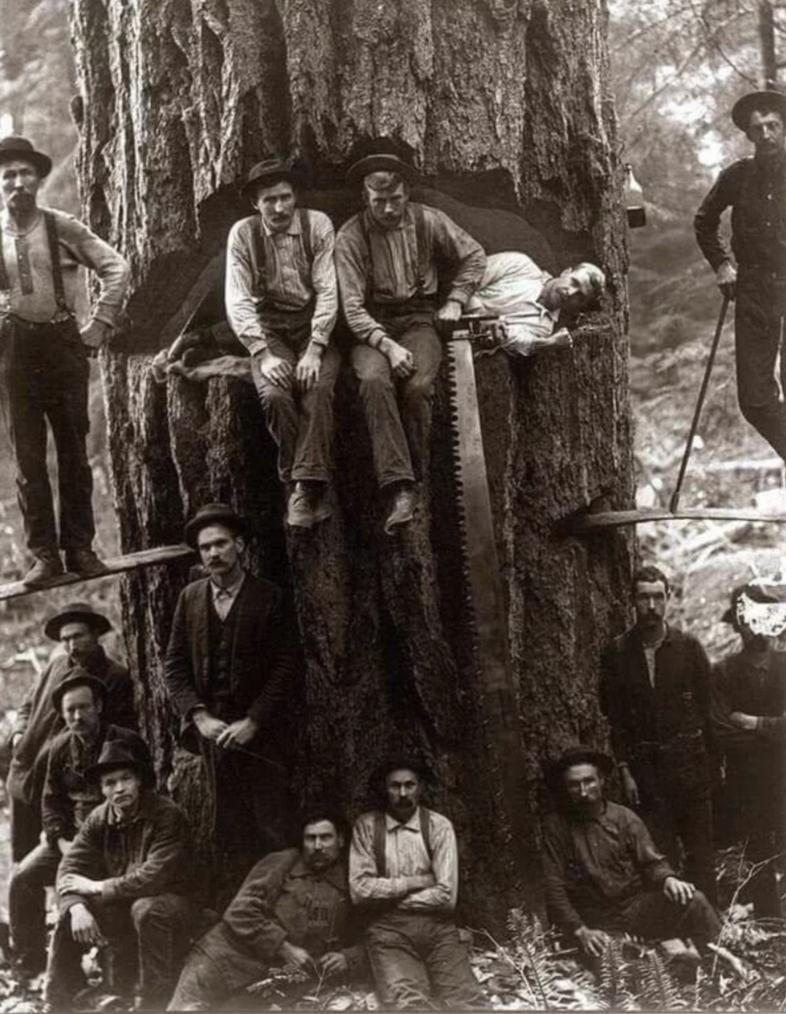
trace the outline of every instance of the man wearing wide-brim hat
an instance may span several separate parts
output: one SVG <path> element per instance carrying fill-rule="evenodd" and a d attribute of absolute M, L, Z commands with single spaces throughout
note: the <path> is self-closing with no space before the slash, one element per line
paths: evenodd
<path fill-rule="evenodd" d="M 746 859 L 754 865 L 754 872 L 741 890 L 740 901 L 753 903 L 756 918 L 782 917 L 776 864 L 770 859 L 786 851 L 786 653 L 781 642 L 786 631 L 786 596 L 783 584 L 759 579 L 737 587 L 731 592 L 731 602 L 722 619 L 731 624 L 743 640 L 739 649 L 713 666 L 711 687 L 712 725 L 716 743 L 725 760 L 723 794 L 731 838 L 746 840 Z"/>
<path fill-rule="evenodd" d="M 215 503 L 202 506 L 185 526 L 185 539 L 197 549 L 208 576 L 187 585 L 178 598 L 164 664 L 164 676 L 169 698 L 180 722 L 181 746 L 202 756 L 215 796 L 213 833 L 219 850 L 227 857 L 218 872 L 219 889 L 234 892 L 247 868 L 262 854 L 283 845 L 286 808 L 287 715 L 291 716 L 299 691 L 293 617 L 278 586 L 245 570 L 243 563 L 248 527 L 245 519 L 227 504 Z"/>
<path fill-rule="evenodd" d="M 51 615 L 44 624 L 44 632 L 50 640 L 59 644 L 61 649 L 37 677 L 19 708 L 12 733 L 12 756 L 7 784 L 12 803 L 12 849 L 14 860 L 18 862 L 38 843 L 41 826 L 41 797 L 46 769 L 46 753 L 50 742 L 64 727 L 62 718 L 53 707 L 53 694 L 65 675 L 77 663 L 105 686 L 104 719 L 111 724 L 132 729 L 137 727 L 132 680 L 127 669 L 106 654 L 98 640 L 112 628 L 108 618 L 87 602 L 72 602 Z"/>
<path fill-rule="evenodd" d="M 105 970 L 112 970 L 107 986 L 120 995 L 135 995 L 134 1010 L 163 1010 L 174 987 L 194 921 L 190 897 L 194 886 L 193 848 L 189 826 L 181 808 L 146 786 L 146 764 L 126 743 L 107 738 L 96 763 L 84 773 L 99 784 L 104 801 L 88 815 L 59 866 L 56 885 L 61 913 L 51 943 L 44 997 L 52 1010 L 71 1010 L 75 996 L 85 984 L 80 955 L 94 945 L 108 948 Z"/>
<path fill-rule="evenodd" d="M 3 206 L 0 222 L 0 406 L 16 458 L 18 495 L 28 547 L 36 562 L 23 580 L 30 587 L 42 586 L 65 571 L 59 551 L 64 551 L 66 569 L 88 578 L 107 572 L 92 548 L 95 531 L 92 503 L 92 471 L 87 457 L 89 353 L 106 342 L 117 322 L 130 280 L 130 269 L 123 257 L 78 220 L 65 213 L 37 205 L 38 190 L 52 167 L 51 159 L 23 137 L 0 138 L 0 190 Z M 81 329 L 74 315 L 84 286 L 79 273 L 80 264 L 96 274 L 101 287 L 87 323 Z M 56 522 L 46 458 L 47 420 L 54 436 L 58 460 L 59 526 Z"/>
<path fill-rule="evenodd" d="M 409 188 L 416 175 L 412 167 L 396 155 L 382 152 L 364 157 L 350 167 L 346 179 L 362 188 L 364 209 L 341 227 L 336 240 L 336 263 L 342 306 L 346 320 L 357 342 L 352 351 L 352 365 L 359 382 L 360 396 L 371 440 L 376 480 L 386 499 L 384 529 L 389 535 L 411 520 L 418 505 L 418 484 L 427 469 L 433 387 L 441 359 L 441 342 L 435 328 L 435 320 L 456 321 L 480 282 L 487 262 L 482 246 L 438 209 L 410 201 Z M 447 297 L 438 294 L 444 285 Z"/>
<path fill-rule="evenodd" d="M 65 673 L 63 678 L 54 688 L 51 698 L 53 712 L 63 721 L 64 730 L 51 741 L 47 753 L 46 775 L 41 804 L 42 840 L 15 866 L 9 884 L 9 923 L 18 971 L 23 975 L 35 975 L 44 968 L 46 950 L 46 887 L 53 884 L 59 863 L 88 814 L 102 801 L 100 789 L 86 777 L 86 771 L 97 761 L 106 740 L 122 741 L 146 766 L 150 766 L 149 752 L 144 742 L 135 732 L 107 722 L 105 716 L 106 684 L 77 664 Z"/>
<path fill-rule="evenodd" d="M 287 525 L 306 529 L 330 517 L 329 486 L 333 424 L 333 390 L 341 359 L 330 340 L 337 316 L 338 297 L 334 261 L 334 231 L 329 217 L 320 211 L 297 207 L 297 192 L 305 180 L 282 159 L 270 158 L 256 164 L 249 173 L 242 191 L 256 212 L 232 225 L 227 248 L 225 302 L 229 325 L 251 354 L 252 377 L 265 415 L 266 424 L 278 447 L 278 475 L 288 490 Z"/>
<path fill-rule="evenodd" d="M 774 370 L 783 334 L 783 323 L 786 306 L 786 94 L 771 90 L 749 93 L 738 100 L 731 112 L 733 121 L 755 147 L 753 156 L 740 159 L 722 171 L 698 210 L 694 223 L 699 246 L 716 274 L 717 283 L 724 296 L 736 300 L 735 329 L 738 398 L 741 412 L 780 456 L 786 460 L 786 416 Z M 731 250 L 720 234 L 721 219 L 726 208 L 731 208 Z M 786 376 L 786 367 L 781 359 L 781 382 Z"/>

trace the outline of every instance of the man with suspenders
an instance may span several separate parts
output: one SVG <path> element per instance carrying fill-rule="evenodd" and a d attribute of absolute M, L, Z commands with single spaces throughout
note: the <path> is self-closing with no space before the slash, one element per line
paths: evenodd
<path fill-rule="evenodd" d="M 357 341 L 352 351 L 352 364 L 360 385 L 360 395 L 371 439 L 377 483 L 388 499 L 385 530 L 389 535 L 412 519 L 418 501 L 417 482 L 424 478 L 430 434 L 433 385 L 441 360 L 441 343 L 433 321 L 456 321 L 481 281 L 487 261 L 482 247 L 440 210 L 409 201 L 409 184 L 413 178 L 412 168 L 394 155 L 380 154 L 361 159 L 348 170 L 348 182 L 362 182 L 365 209 L 343 225 L 336 239 L 336 264 L 344 316 Z"/>
<path fill-rule="evenodd" d="M 349 884 L 351 900 L 367 913 L 365 942 L 382 1007 L 428 1009 L 430 997 L 451 1010 L 484 1007 L 486 1002 L 469 965 L 467 950 L 460 938 L 453 916 L 458 894 L 458 850 L 453 825 L 446 817 L 419 805 L 424 774 L 421 764 L 409 756 L 389 759 L 378 768 L 372 780 L 385 808 L 361 814 L 354 825 L 349 864 Z"/>
<path fill-rule="evenodd" d="M 65 572 L 59 550 L 65 553 L 65 569 L 88 578 L 107 570 L 91 548 L 95 532 L 92 504 L 92 472 L 87 458 L 89 354 L 105 342 L 116 324 L 130 279 L 128 262 L 83 224 L 64 212 L 38 207 L 37 192 L 52 166 L 51 159 L 21 136 L 0 139 L 0 189 L 3 205 L 0 226 L 0 405 L 16 460 L 18 496 L 28 547 L 36 562 L 23 580 L 30 587 L 41 586 Z M 102 287 L 88 323 L 80 330 L 74 315 L 80 286 L 79 265 L 96 272 Z M 59 542 L 46 458 L 48 419 L 58 454 L 59 511 Z"/>
<path fill-rule="evenodd" d="M 229 325 L 251 354 L 252 375 L 270 433 L 279 448 L 278 467 L 280 480 L 290 488 L 286 521 L 291 526 L 309 528 L 331 516 L 328 488 L 333 422 L 333 390 L 341 359 L 330 341 L 337 314 L 338 295 L 334 263 L 334 231 L 328 216 L 315 210 L 297 209 L 296 189 L 303 179 L 279 159 L 268 159 L 252 167 L 243 190 L 258 213 L 236 222 L 229 234 L 227 252 L 225 302 Z"/>

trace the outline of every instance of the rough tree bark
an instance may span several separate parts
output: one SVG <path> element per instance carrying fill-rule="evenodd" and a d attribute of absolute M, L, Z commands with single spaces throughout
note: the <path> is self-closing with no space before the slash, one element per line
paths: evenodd
<path fill-rule="evenodd" d="M 454 819 L 462 842 L 465 905 L 474 920 L 494 923 L 537 879 L 537 816 L 541 760 L 572 742 L 605 740 L 596 700 L 599 646 L 622 617 L 630 547 L 621 536 L 572 541 L 555 535 L 554 523 L 594 502 L 614 507 L 629 503 L 632 488 L 627 373 L 625 260 L 620 171 L 605 47 L 605 8 L 599 0 L 400 0 L 384 4 L 359 0 L 74 0 L 73 26 L 84 111 L 79 166 L 85 208 L 91 223 L 129 254 L 135 277 L 127 334 L 103 359 L 113 472 L 123 550 L 178 540 L 184 518 L 205 500 L 227 500 L 252 518 L 251 564 L 292 589 L 304 650 L 304 701 L 300 708 L 295 787 L 301 799 L 336 790 L 351 813 L 363 804 L 368 773 L 382 752 L 395 746 L 421 748 L 440 778 L 432 803 Z M 497 538 L 508 602 L 508 641 L 523 736 L 521 798 L 514 820 L 495 780 L 493 731 L 483 719 L 481 679 L 473 662 L 464 596 L 445 379 L 437 392 L 428 510 L 398 539 L 381 535 L 366 433 L 348 377 L 337 393 L 337 514 L 312 534 L 284 535 L 271 447 L 252 390 L 233 380 L 157 387 L 147 369 L 165 324 L 242 209 L 235 188 L 252 163 L 270 152 L 286 152 L 312 166 L 315 185 L 303 202 L 331 212 L 337 225 L 356 209 L 357 196 L 343 188 L 343 173 L 359 142 L 382 135 L 410 146 L 428 187 L 422 194 L 448 210 L 492 251 L 521 247 L 552 268 L 587 258 L 606 267 L 610 296 L 569 353 L 513 364 L 499 355 L 479 363 L 477 371 Z M 124 585 L 125 634 L 162 780 L 168 775 L 198 823 L 207 809 L 199 774 L 173 746 L 172 723 L 161 682 L 161 662 L 183 570 L 156 568 L 129 578 Z"/>

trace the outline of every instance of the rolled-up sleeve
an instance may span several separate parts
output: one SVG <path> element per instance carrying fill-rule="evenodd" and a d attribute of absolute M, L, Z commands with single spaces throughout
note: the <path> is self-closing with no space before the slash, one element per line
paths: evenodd
<path fill-rule="evenodd" d="M 476 240 L 438 209 L 428 208 L 427 213 L 431 219 L 434 247 L 440 257 L 455 267 L 448 299 L 458 301 L 463 307 L 479 287 L 485 271 L 487 260 L 486 255 L 482 247 Z"/>

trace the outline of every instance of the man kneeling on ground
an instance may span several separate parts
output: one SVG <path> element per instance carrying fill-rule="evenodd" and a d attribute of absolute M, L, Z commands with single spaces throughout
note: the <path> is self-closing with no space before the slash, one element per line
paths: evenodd
<path fill-rule="evenodd" d="M 582 746 L 566 751 L 551 768 L 553 787 L 562 806 L 543 822 L 543 845 L 547 911 L 550 919 L 567 937 L 575 939 L 586 955 L 599 958 L 606 948 L 609 933 L 624 932 L 650 939 L 691 938 L 700 952 L 720 933 L 720 923 L 714 908 L 694 885 L 677 878 L 664 856 L 657 851 L 643 822 L 630 810 L 605 799 L 604 779 L 613 765 L 607 756 Z"/>
<path fill-rule="evenodd" d="M 328 811 L 314 811 L 302 821 L 302 848 L 275 852 L 263 858 L 252 869 L 220 921 L 193 946 L 168 1009 L 172 1011 L 208 1010 L 262 977 L 270 965 L 293 965 L 319 978 L 358 974 L 364 962 L 363 946 L 353 942 L 355 937 L 347 880 L 344 820 Z"/>

